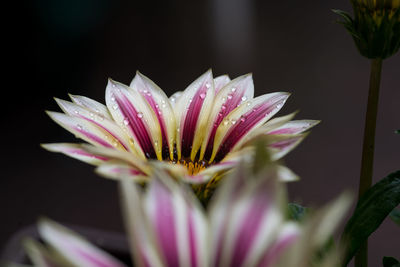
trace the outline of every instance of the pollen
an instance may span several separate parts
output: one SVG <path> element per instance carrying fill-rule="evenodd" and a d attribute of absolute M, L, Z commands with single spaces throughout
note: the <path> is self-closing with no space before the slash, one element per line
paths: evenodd
<path fill-rule="evenodd" d="M 208 164 L 207 163 L 206 161 L 196 161 L 194 162 L 189 159 L 187 160 L 181 159 L 179 162 L 179 164 L 183 165 L 187 168 L 189 175 L 195 175 L 206 168 Z"/>

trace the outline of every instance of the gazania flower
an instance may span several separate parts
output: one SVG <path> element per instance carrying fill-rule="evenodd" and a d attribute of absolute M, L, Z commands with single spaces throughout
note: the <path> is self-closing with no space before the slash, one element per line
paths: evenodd
<path fill-rule="evenodd" d="M 64 113 L 48 112 L 51 118 L 66 129 L 91 145 L 62 143 L 42 145 L 48 150 L 63 153 L 91 164 L 98 165 L 97 171 L 107 177 L 116 178 L 129 175 L 139 181 L 147 181 L 151 171 L 148 162 L 157 162 L 192 183 L 204 182 L 232 168 L 241 157 L 251 154 L 250 141 L 259 136 L 271 136 L 269 147 L 273 153 L 273 159 L 279 159 L 296 146 L 305 136 L 305 131 L 318 122 L 310 120 L 290 121 L 294 114 L 270 120 L 283 106 L 290 94 L 282 92 L 267 94 L 254 98 L 254 88 L 251 74 L 239 77 L 231 81 L 227 76 L 213 77 L 211 71 L 207 71 L 182 92 L 178 92 L 168 98 L 160 88 L 144 75 L 137 73 L 129 87 L 109 79 L 106 91 L 106 106 L 86 97 L 71 95 L 72 102 L 56 99 Z M 290 175 L 286 179 L 294 179 Z"/>
<path fill-rule="evenodd" d="M 301 267 L 312 266 L 316 251 L 328 240 L 348 205 L 348 198 L 344 196 L 326 208 L 317 212 L 304 226 L 285 219 L 285 200 L 282 184 L 277 181 L 276 170 L 270 168 L 254 175 L 241 165 L 235 174 L 224 181 L 212 200 L 209 210 L 205 211 L 188 187 L 180 185 L 171 179 L 164 179 L 166 174 L 153 177 L 146 192 L 142 192 L 141 188 L 128 179 L 121 180 L 126 225 L 134 266 L 265 266 L 285 267 L 292 266 Z M 39 226 L 41 237 L 53 250 L 49 250 L 33 241 L 27 243 L 28 253 L 36 265 L 46 261 L 48 266 L 78 266 L 101 267 L 124 266 L 118 260 L 90 244 L 82 238 L 62 227 L 49 221 L 42 221 Z M 331 250 L 316 266 L 336 266 L 340 256 Z"/>

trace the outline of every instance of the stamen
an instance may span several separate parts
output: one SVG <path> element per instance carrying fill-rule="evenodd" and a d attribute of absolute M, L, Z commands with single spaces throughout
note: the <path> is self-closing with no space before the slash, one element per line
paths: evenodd
<path fill-rule="evenodd" d="M 187 168 L 189 175 L 194 175 L 205 169 L 208 165 L 206 161 L 196 161 L 194 162 L 189 159 L 181 159 L 179 162 L 179 164 L 183 165 Z"/>

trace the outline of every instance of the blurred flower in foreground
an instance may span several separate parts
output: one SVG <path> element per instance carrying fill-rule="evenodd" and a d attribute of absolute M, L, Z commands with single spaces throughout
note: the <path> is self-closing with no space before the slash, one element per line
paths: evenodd
<path fill-rule="evenodd" d="M 349 196 L 344 195 L 323 209 L 316 212 L 301 224 L 285 219 L 287 205 L 283 183 L 279 183 L 275 166 L 264 168 L 255 174 L 252 170 L 241 163 L 229 179 L 225 179 L 212 199 L 206 212 L 188 186 L 167 178 L 165 173 L 158 173 L 152 178 L 146 191 L 130 179 L 123 179 L 121 183 L 125 220 L 134 266 L 278 266 L 283 267 L 336 266 L 340 259 L 338 252 L 332 249 L 317 260 L 316 255 L 329 238 L 349 206 Z M 49 250 L 32 240 L 25 243 L 31 259 L 37 266 L 124 266 L 118 260 L 96 248 L 80 237 L 54 222 L 44 220 L 39 223 L 39 231 L 42 239 L 53 249 Z M 49 264 L 40 265 L 42 261 Z"/>
<path fill-rule="evenodd" d="M 396 53 L 400 47 L 400 0 L 351 0 L 354 12 L 354 20 L 348 13 L 338 10 L 334 10 L 337 14 L 341 15 L 344 20 L 342 23 L 351 34 L 360 53 L 367 58 L 378 58 L 385 59 Z"/>
<path fill-rule="evenodd" d="M 259 136 L 270 136 L 269 148 L 273 152 L 272 158 L 276 160 L 282 157 L 303 140 L 306 131 L 319 121 L 307 120 L 290 121 L 294 114 L 270 120 L 283 106 L 290 94 L 281 92 L 267 94 L 254 98 L 254 89 L 252 75 L 243 75 L 231 81 L 228 76 L 213 77 L 211 71 L 207 71 L 182 92 L 178 92 L 168 98 L 160 88 L 144 75 L 137 73 L 129 87 L 120 83 L 109 80 L 106 90 L 106 106 L 83 96 L 71 96 L 72 102 L 56 99 L 64 113 L 48 112 L 51 118 L 67 130 L 91 144 L 71 144 L 63 143 L 42 145 L 48 150 L 63 153 L 91 164 L 98 165 L 97 171 L 104 176 L 112 178 L 131 176 L 137 181 L 147 181 L 152 171 L 149 161 L 165 167 L 173 175 L 182 177 L 191 183 L 202 183 L 234 167 L 239 159 L 252 153 L 250 141 Z M 284 169 L 287 181 L 296 178 L 288 170 Z"/>

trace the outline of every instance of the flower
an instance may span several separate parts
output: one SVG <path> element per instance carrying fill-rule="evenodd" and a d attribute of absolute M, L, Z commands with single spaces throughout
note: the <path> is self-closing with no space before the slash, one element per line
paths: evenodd
<path fill-rule="evenodd" d="M 355 43 L 360 53 L 364 56 L 371 59 L 378 58 L 384 59 L 396 54 L 400 47 L 400 0 L 351 0 L 354 12 L 354 20 L 348 13 L 338 10 L 333 10 L 345 20 L 342 23 L 353 37 Z"/>
<path fill-rule="evenodd" d="M 91 144 L 79 144 L 59 143 L 42 145 L 48 150 L 62 153 L 91 164 L 99 166 L 97 170 L 101 175 L 112 178 L 131 176 L 137 181 L 147 181 L 152 170 L 151 164 L 161 165 L 191 183 L 202 183 L 225 172 L 235 166 L 240 158 L 251 154 L 250 141 L 260 136 L 270 136 L 269 148 L 274 152 L 273 157 L 277 161 L 297 145 L 306 135 L 305 131 L 319 122 L 312 120 L 290 121 L 294 114 L 270 120 L 281 108 L 290 94 L 281 92 L 267 94 L 254 98 L 254 88 L 251 74 L 241 76 L 231 81 L 228 76 L 224 75 L 213 79 L 211 69 L 192 83 L 182 92 L 178 92 L 168 98 L 162 90 L 148 78 L 138 72 L 129 87 L 110 79 L 106 89 L 106 106 L 86 97 L 71 95 L 72 102 L 56 99 L 64 113 L 48 112 L 51 118 L 66 129 Z M 288 175 L 288 179 L 294 179 L 295 175 Z"/>
<path fill-rule="evenodd" d="M 225 180 L 218 189 L 206 212 L 187 186 L 168 178 L 166 173 L 155 173 L 145 193 L 141 187 L 126 178 L 121 181 L 125 222 L 132 255 L 135 266 L 267 266 L 284 267 L 293 266 L 300 267 L 313 266 L 316 252 L 325 244 L 340 221 L 349 205 L 349 197 L 345 195 L 318 212 L 303 225 L 286 219 L 286 208 L 287 204 L 283 188 L 284 184 L 279 182 L 275 167 L 271 165 L 255 174 L 241 163 L 232 176 Z M 28 253 L 35 264 L 44 259 L 51 263 L 50 266 L 124 266 L 119 261 L 95 247 L 80 237 L 56 223 L 46 220 L 39 222 L 39 232 L 41 237 L 53 250 L 49 250 L 33 241 L 27 243 Z M 339 256 L 336 251 L 328 251 L 326 257 L 321 258 L 316 266 L 336 266 Z"/>

